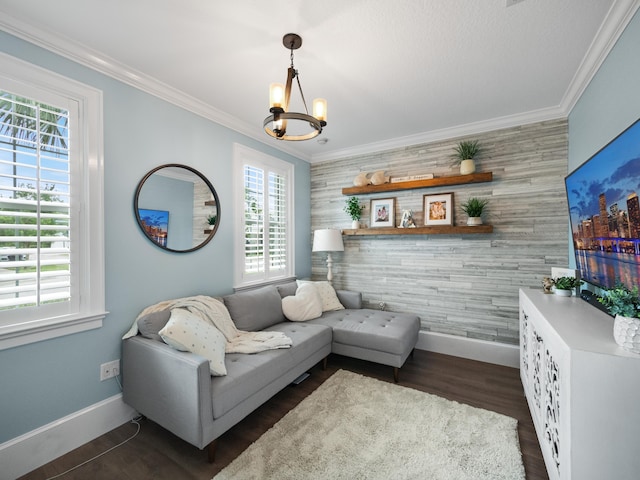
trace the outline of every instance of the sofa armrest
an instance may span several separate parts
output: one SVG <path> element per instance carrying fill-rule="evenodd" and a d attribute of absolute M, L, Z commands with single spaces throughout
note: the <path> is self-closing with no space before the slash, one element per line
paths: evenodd
<path fill-rule="evenodd" d="M 361 292 L 350 291 L 346 290 L 336 290 L 337 295 L 340 302 L 346 309 L 362 309 L 362 296 Z"/>
<path fill-rule="evenodd" d="M 203 439 L 203 424 L 209 424 L 213 421 L 210 372 L 208 359 L 188 352 L 180 352 L 163 343 L 139 336 L 123 340 L 122 374 L 123 384 L 123 400 L 139 412 L 191 444 L 203 449 L 209 442 Z"/>

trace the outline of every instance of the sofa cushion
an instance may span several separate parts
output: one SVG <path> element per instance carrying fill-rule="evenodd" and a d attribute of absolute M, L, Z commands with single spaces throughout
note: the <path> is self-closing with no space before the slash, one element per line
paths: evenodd
<path fill-rule="evenodd" d="M 162 330 L 169 320 L 171 313 L 169 309 L 155 312 L 145 315 L 137 320 L 138 331 L 142 336 L 162 342 L 162 339 L 159 334 L 160 330 Z"/>
<path fill-rule="evenodd" d="M 282 299 L 282 307 L 285 317 L 291 321 L 304 321 L 320 317 L 322 314 L 322 302 L 315 287 L 310 284 L 302 284 L 297 290 L 295 296 L 288 296 Z"/>
<path fill-rule="evenodd" d="M 346 345 L 384 352 L 396 355 L 401 355 L 405 354 L 414 348 L 418 339 L 420 324 L 419 317 L 413 314 L 399 313 L 368 309 L 325 312 L 320 318 L 309 321 L 314 324 L 320 324 L 332 327 L 333 333 L 333 343 Z"/>
<path fill-rule="evenodd" d="M 224 302 L 234 323 L 239 330 L 248 331 L 258 331 L 281 322 L 285 320 L 282 309 L 282 303 L 280 295 L 274 285 L 270 285 L 253 290 L 247 290 L 224 296 Z"/>
<path fill-rule="evenodd" d="M 283 284 L 277 285 L 277 289 L 282 299 L 289 296 L 295 295 L 298 287 L 297 281 L 292 281 Z"/>
<path fill-rule="evenodd" d="M 339 301 L 335 290 L 331 284 L 327 281 L 314 281 L 298 280 L 298 285 L 311 284 L 315 287 L 322 301 L 322 312 L 344 309 L 344 306 Z"/>
<path fill-rule="evenodd" d="M 288 349 L 270 350 L 251 355 L 239 354 L 228 354 L 226 359 L 227 371 L 227 376 L 211 378 L 211 386 L 214 418 L 218 418 L 237 406 L 239 402 L 244 401 L 307 359 L 320 350 L 325 349 L 329 354 L 332 335 L 331 329 L 322 325 L 314 325 L 306 322 L 302 323 L 284 322 L 271 327 L 270 331 L 282 332 L 288 337 L 292 339 L 292 347 Z"/>
<path fill-rule="evenodd" d="M 226 375 L 225 358 L 225 352 L 226 340 L 223 334 L 211 324 L 188 311 L 180 308 L 171 309 L 170 319 L 159 334 L 168 345 L 177 350 L 190 352 L 208 358 L 211 374 L 215 376 Z"/>

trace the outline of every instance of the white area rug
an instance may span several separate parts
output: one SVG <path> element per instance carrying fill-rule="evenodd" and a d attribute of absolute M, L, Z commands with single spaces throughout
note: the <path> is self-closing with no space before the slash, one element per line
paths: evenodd
<path fill-rule="evenodd" d="M 524 479 L 525 475 L 520 453 L 516 420 L 500 414 L 450 401 L 436 396 L 340 370 L 290 412 L 216 476 L 214 480 L 316 479 L 381 480 L 419 479 L 440 480 Z"/>

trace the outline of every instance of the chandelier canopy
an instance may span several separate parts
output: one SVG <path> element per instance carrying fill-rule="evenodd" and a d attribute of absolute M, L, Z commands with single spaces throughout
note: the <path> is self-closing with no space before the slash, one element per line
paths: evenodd
<path fill-rule="evenodd" d="M 326 124 L 327 103 L 325 99 L 319 98 L 313 100 L 313 115 L 309 115 L 298 72 L 294 66 L 293 60 L 294 56 L 293 51 L 299 48 L 302 44 L 302 39 L 298 34 L 290 33 L 283 36 L 283 45 L 290 50 L 291 65 L 288 69 L 286 84 L 274 83 L 270 85 L 270 114 L 264 121 L 263 125 L 266 133 L 279 140 L 298 141 L 311 139 L 319 135 Z M 296 79 L 304 107 L 305 113 L 289 112 L 291 88 L 294 77 Z"/>

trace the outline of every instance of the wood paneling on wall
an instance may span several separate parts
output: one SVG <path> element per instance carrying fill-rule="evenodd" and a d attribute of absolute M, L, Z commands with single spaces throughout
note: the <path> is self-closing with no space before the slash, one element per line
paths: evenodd
<path fill-rule="evenodd" d="M 377 309 L 380 302 L 385 302 L 387 310 L 419 314 L 424 330 L 512 344 L 518 344 L 518 288 L 525 286 L 539 286 L 543 277 L 550 275 L 551 266 L 566 266 L 568 262 L 568 214 L 563 180 L 567 172 L 568 121 L 562 119 L 500 130 L 463 138 L 478 140 L 485 152 L 477 159 L 477 171 L 493 171 L 493 182 L 363 195 L 358 198 L 367 206 L 363 214 L 364 224 L 369 225 L 370 199 L 396 197 L 396 226 L 404 209 L 413 209 L 418 225 L 422 225 L 423 194 L 454 192 L 454 224 L 466 224 L 466 216 L 459 207 L 471 195 L 490 199 L 483 221 L 494 226 L 493 234 L 456 235 L 344 236 L 345 252 L 333 254 L 334 287 L 362 291 L 365 305 Z M 341 188 L 351 186 L 356 174 L 384 169 L 387 175 L 398 176 L 431 173 L 437 176 L 458 174 L 450 155 L 460 138 L 448 140 L 311 165 L 311 192 L 312 230 L 320 228 L 350 228 L 351 221 L 343 209 L 347 197 L 342 195 Z M 315 280 L 326 279 L 326 255 L 319 253 L 312 253 L 312 275 Z"/>

